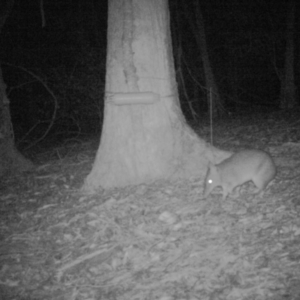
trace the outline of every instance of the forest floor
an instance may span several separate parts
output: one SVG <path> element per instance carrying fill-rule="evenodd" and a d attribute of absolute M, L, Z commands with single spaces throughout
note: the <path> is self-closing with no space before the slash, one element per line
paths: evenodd
<path fill-rule="evenodd" d="M 87 141 L 71 140 L 58 147 L 43 149 L 34 154 L 35 171 L 26 174 L 5 176 L 0 183 L 0 299 L 37 300 L 126 299 L 195 300 L 300 300 L 300 113 L 279 113 L 248 115 L 221 119 L 214 124 L 214 145 L 221 149 L 235 151 L 246 148 L 257 148 L 265 150 L 273 157 L 278 170 L 277 175 L 262 198 L 251 196 L 251 184 L 244 184 L 240 197 L 221 200 L 220 189 L 216 189 L 207 199 L 202 199 L 203 181 L 196 178 L 184 181 L 171 182 L 164 180 L 153 183 L 119 189 L 103 190 L 93 195 L 84 194 L 80 189 L 92 166 L 99 143 L 98 139 Z M 191 125 L 199 136 L 209 142 L 210 128 L 207 121 Z"/>

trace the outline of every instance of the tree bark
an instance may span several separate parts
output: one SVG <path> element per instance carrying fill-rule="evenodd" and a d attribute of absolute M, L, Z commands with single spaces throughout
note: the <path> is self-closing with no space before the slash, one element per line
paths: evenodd
<path fill-rule="evenodd" d="M 203 140 L 202 142 L 187 125 L 180 109 L 173 61 L 169 21 L 168 0 L 109 0 L 108 38 L 106 86 L 104 121 L 100 144 L 93 167 L 84 184 L 83 189 L 89 192 L 102 188 L 118 187 L 152 181 L 159 179 L 166 179 L 196 175 L 204 175 L 207 158 L 211 154 Z"/>
<path fill-rule="evenodd" d="M 282 109 L 291 109 L 297 105 L 296 94 L 295 78 L 294 73 L 294 41 L 295 19 L 295 0 L 290 0 L 288 5 L 287 18 L 286 47 L 284 73 L 281 82 L 280 105 Z"/>
<path fill-rule="evenodd" d="M 199 1 L 195 0 L 191 4 L 183 0 L 183 4 L 185 8 L 186 12 L 188 12 L 187 5 L 193 5 L 195 9 L 195 19 L 188 17 L 189 23 L 190 21 L 190 26 L 194 34 L 195 40 L 197 43 L 199 48 L 200 54 L 202 60 L 205 79 L 206 85 L 206 95 L 208 106 L 212 105 L 212 112 L 214 116 L 222 114 L 224 105 L 223 101 L 220 95 L 218 86 L 216 82 L 212 67 L 211 66 L 206 39 L 204 20 Z M 193 21 L 196 20 L 196 22 Z"/>
<path fill-rule="evenodd" d="M 14 134 L 11 119 L 9 103 L 9 100 L 6 93 L 6 85 L 4 81 L 3 76 L 1 65 L 0 66 L 0 178 L 8 172 L 14 173 L 27 170 L 32 167 L 32 163 L 26 159 L 19 153 L 15 147 Z M 5 23 L 13 7 L 14 0 L 7 0 L 6 3 L 0 14 L 0 34 Z"/>
<path fill-rule="evenodd" d="M 9 100 L 6 94 L 6 84 L 4 83 L 1 66 L 0 67 L 0 177 L 8 173 L 8 172 L 13 173 L 20 172 L 28 170 L 32 167 L 32 163 L 26 159 L 19 153 L 15 147 L 14 135 L 11 120 L 9 105 Z"/>

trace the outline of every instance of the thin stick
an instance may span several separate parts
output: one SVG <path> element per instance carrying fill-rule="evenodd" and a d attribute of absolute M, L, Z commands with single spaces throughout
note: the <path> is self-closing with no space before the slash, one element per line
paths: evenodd
<path fill-rule="evenodd" d="M 211 145 L 213 145 L 213 106 L 212 91 L 211 86 L 210 89 L 209 99 L 210 107 L 210 137 Z"/>

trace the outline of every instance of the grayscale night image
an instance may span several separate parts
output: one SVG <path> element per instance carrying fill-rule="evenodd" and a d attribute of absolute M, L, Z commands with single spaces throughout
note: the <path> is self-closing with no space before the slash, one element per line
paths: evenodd
<path fill-rule="evenodd" d="M 300 175 L 300 6 L 296 0 L 269 1 L 265 0 L 57 0 L 2 0 L 0 13 L 0 300 L 278 300 L 300 300 Z"/>

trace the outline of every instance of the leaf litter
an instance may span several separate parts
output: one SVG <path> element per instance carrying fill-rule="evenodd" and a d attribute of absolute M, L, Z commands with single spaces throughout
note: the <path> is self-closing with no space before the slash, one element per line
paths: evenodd
<path fill-rule="evenodd" d="M 243 187 L 241 196 L 236 199 L 229 197 L 223 202 L 218 189 L 207 199 L 202 199 L 203 180 L 195 179 L 174 182 L 158 181 L 153 184 L 101 191 L 93 196 L 81 193 L 79 188 L 91 167 L 96 150 L 88 142 L 80 144 L 79 148 L 70 155 L 49 160 L 42 158 L 36 172 L 16 177 L 7 178 L 1 183 L 0 258 L 0 299 L 150 299 L 170 299 L 291 300 L 300 299 L 300 228 L 299 151 L 288 142 L 288 147 L 271 143 L 268 149 L 275 158 L 279 173 L 274 182 L 262 198 L 253 198 L 250 194 L 252 184 Z M 242 145 L 247 145 L 247 139 L 240 139 Z M 231 150 L 236 149 L 236 143 L 232 141 Z M 285 159 L 287 150 L 291 159 Z"/>

